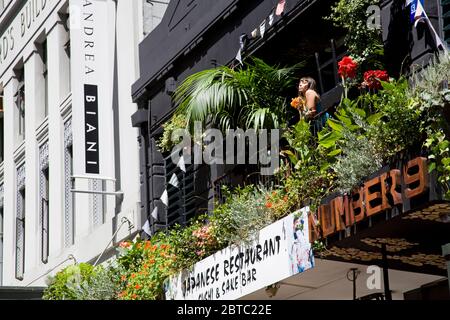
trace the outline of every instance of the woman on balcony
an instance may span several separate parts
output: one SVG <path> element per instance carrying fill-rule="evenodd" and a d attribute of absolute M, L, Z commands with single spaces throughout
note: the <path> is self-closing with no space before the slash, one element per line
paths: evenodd
<path fill-rule="evenodd" d="M 298 87 L 298 95 L 300 99 L 303 103 L 303 107 L 300 111 L 307 120 L 312 121 L 311 125 L 314 134 L 321 130 L 325 123 L 328 117 L 328 113 L 321 114 L 322 109 L 320 97 L 316 90 L 316 82 L 313 78 L 309 77 L 301 77 Z M 320 114 L 319 118 L 316 116 Z"/>

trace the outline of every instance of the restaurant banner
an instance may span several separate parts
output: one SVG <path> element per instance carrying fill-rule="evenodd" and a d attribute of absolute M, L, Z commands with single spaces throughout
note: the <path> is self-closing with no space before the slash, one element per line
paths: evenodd
<path fill-rule="evenodd" d="M 296 274 L 306 271 L 314 266 L 314 257 L 309 239 L 308 220 L 309 207 L 305 207 L 266 227 L 257 233 L 253 239 L 240 245 L 230 246 L 210 256 L 194 265 L 190 270 L 186 270 L 171 278 L 165 283 L 165 292 L 167 300 L 210 300 L 237 299 Z"/>

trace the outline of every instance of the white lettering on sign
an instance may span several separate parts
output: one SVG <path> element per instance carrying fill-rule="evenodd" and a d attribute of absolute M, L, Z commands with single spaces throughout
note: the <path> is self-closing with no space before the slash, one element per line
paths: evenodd
<path fill-rule="evenodd" d="M 190 268 L 171 278 L 165 284 L 166 299 L 184 300 L 209 300 L 236 299 L 311 268 L 315 265 L 309 238 L 308 223 L 308 216 L 309 208 L 306 207 L 268 226 L 260 231 L 251 242 L 226 248 L 199 262 Z"/>

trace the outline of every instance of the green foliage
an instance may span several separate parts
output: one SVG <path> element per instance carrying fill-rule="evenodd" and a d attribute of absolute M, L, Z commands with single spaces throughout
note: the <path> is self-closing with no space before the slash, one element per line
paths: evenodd
<path fill-rule="evenodd" d="M 177 130 L 182 130 L 186 128 L 187 122 L 185 116 L 181 113 L 175 113 L 167 122 L 162 125 L 164 130 L 162 135 L 157 144 L 162 152 L 167 152 L 171 150 L 174 146 L 181 142 L 181 138 L 177 141 L 172 140 L 172 134 Z"/>
<path fill-rule="evenodd" d="M 102 267 L 103 266 L 96 266 L 94 270 L 88 281 L 81 281 L 78 285 L 73 287 L 75 295 L 75 300 L 115 300 L 117 297 L 117 285 L 115 279 L 115 275 L 111 269 Z"/>
<path fill-rule="evenodd" d="M 266 206 L 265 198 L 267 190 L 251 185 L 241 188 L 237 188 L 232 192 L 226 188 L 222 189 L 226 199 L 225 203 L 216 207 L 211 217 L 209 217 L 212 232 L 219 243 L 224 245 L 235 244 L 244 241 L 250 241 L 255 234 L 261 229 L 272 222 L 269 209 Z"/>
<path fill-rule="evenodd" d="M 438 180 L 441 184 L 444 190 L 446 199 L 450 199 L 450 190 L 449 186 L 450 178 L 450 155 L 449 151 L 450 139 L 449 140 L 450 132 L 448 110 L 450 106 L 450 92 L 449 88 L 450 70 L 450 56 L 444 53 L 438 56 L 424 69 L 419 72 L 414 73 L 413 80 L 413 85 L 408 89 L 408 94 L 420 102 L 417 109 L 420 114 L 420 122 L 417 127 L 419 132 L 426 136 L 425 141 L 423 145 L 427 150 L 429 154 L 428 158 L 430 171 L 437 170 L 438 174 Z"/>
<path fill-rule="evenodd" d="M 423 103 L 420 107 L 421 111 L 427 109 L 444 105 L 447 100 L 448 103 L 448 83 L 450 76 L 450 55 L 443 53 L 436 57 L 431 61 L 430 65 L 418 72 L 414 72 L 412 79 L 413 84 L 408 90 L 408 96 L 419 98 L 421 99 Z"/>
<path fill-rule="evenodd" d="M 360 95 L 356 100 L 343 99 L 336 112 L 335 118 L 327 121 L 328 128 L 319 133 L 319 143 L 322 148 L 327 151 L 331 162 L 335 162 L 331 159 L 343 153 L 341 146 L 345 143 L 344 131 L 351 136 L 367 140 L 371 145 L 365 151 L 366 156 L 372 154 L 376 159 L 386 162 L 393 156 L 401 152 L 419 145 L 423 136 L 418 129 L 421 115 L 419 108 L 419 102 L 417 98 L 408 96 L 408 82 L 403 78 L 397 81 L 382 82 L 383 88 L 377 94 L 367 93 Z"/>
<path fill-rule="evenodd" d="M 96 272 L 93 266 L 85 263 L 81 263 L 81 264 L 69 266 L 59 272 L 53 277 L 49 277 L 49 284 L 48 288 L 44 292 L 43 299 L 48 300 L 74 300 L 78 298 L 77 290 L 82 283 L 89 283 Z"/>
<path fill-rule="evenodd" d="M 286 131 L 283 136 L 287 141 L 289 145 L 289 149 L 281 151 L 281 155 L 287 156 L 292 165 L 283 165 L 280 169 L 279 174 L 282 184 L 282 194 L 272 195 L 270 201 L 273 203 L 282 203 L 283 205 L 273 206 L 275 218 L 280 218 L 308 203 L 314 206 L 317 205 L 321 198 L 332 188 L 334 180 L 334 176 L 330 169 L 329 157 L 326 154 L 328 149 L 318 145 L 317 138 L 311 134 L 310 128 L 310 124 L 303 119 L 294 126 Z"/>
<path fill-rule="evenodd" d="M 244 129 L 251 128 L 257 129 L 262 128 L 279 128 L 286 122 L 286 110 L 287 102 L 285 92 L 292 87 L 294 78 L 292 78 L 295 67 L 285 68 L 279 68 L 270 66 L 261 60 L 254 57 L 251 63 L 247 63 L 244 69 L 233 69 L 226 66 L 201 71 L 186 78 L 177 89 L 174 96 L 175 101 L 178 105 L 178 112 L 184 114 L 191 130 L 195 121 L 200 121 L 204 124 L 211 120 L 217 126 L 223 130 L 234 128 L 240 128 Z"/>
<path fill-rule="evenodd" d="M 322 241 L 318 240 L 315 240 L 312 244 L 312 250 L 317 254 L 322 252 L 326 250 L 326 246 L 325 245 Z"/>
<path fill-rule="evenodd" d="M 373 123 L 366 129 L 368 137 L 373 143 L 376 153 L 382 155 L 384 161 L 400 152 L 420 146 L 423 136 L 418 129 L 421 115 L 419 107 L 420 103 L 417 99 L 408 95 L 408 81 L 402 77 L 399 81 L 383 82 L 383 90 L 381 90 L 375 95 L 366 94 L 361 97 L 361 103 L 367 105 L 381 116 L 378 120 Z"/>
<path fill-rule="evenodd" d="M 450 199 L 450 141 L 442 131 L 443 130 L 434 130 L 430 128 L 427 135 L 428 137 L 423 145 L 429 150 L 429 154 L 428 159 L 430 160 L 429 171 L 437 170 L 438 174 L 438 179 L 444 189 L 446 199 Z"/>
<path fill-rule="evenodd" d="M 362 183 L 364 178 L 382 167 L 382 160 L 379 154 L 377 154 L 373 145 L 367 137 L 358 135 L 353 132 L 347 131 L 343 131 L 343 139 L 339 143 L 340 148 L 342 151 L 342 155 L 338 157 L 337 162 L 332 166 L 337 176 L 337 190 L 343 193 L 350 192 L 352 188 Z"/>
<path fill-rule="evenodd" d="M 345 43 L 352 57 L 356 59 L 360 64 L 365 62 L 371 67 L 381 68 L 379 60 L 383 54 L 383 47 L 381 35 L 381 28 L 368 29 L 367 24 L 372 12 L 367 12 L 368 7 L 372 5 L 379 5 L 380 0 L 339 0 L 332 9 L 332 14 L 325 19 L 332 20 L 335 26 L 344 28 L 346 31 Z"/>

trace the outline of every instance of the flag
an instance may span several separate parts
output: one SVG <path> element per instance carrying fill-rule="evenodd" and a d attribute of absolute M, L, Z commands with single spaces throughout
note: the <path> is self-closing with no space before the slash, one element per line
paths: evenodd
<path fill-rule="evenodd" d="M 266 25 L 266 20 L 265 20 L 261 23 L 259 28 L 261 37 L 263 38 L 264 36 Z"/>
<path fill-rule="evenodd" d="M 164 190 L 163 194 L 162 194 L 160 199 L 166 207 L 167 205 L 168 207 L 169 202 L 168 198 L 168 194 L 167 190 Z"/>
<path fill-rule="evenodd" d="M 415 27 L 417 27 L 417 24 L 422 21 L 423 21 L 428 18 L 425 13 L 425 11 L 423 7 L 423 0 L 415 0 L 411 7 L 411 20 L 415 22 L 414 23 Z"/>
<path fill-rule="evenodd" d="M 151 214 L 151 216 L 156 220 L 158 220 L 158 208 L 156 205 Z"/>
<path fill-rule="evenodd" d="M 272 26 L 274 19 L 274 14 L 273 13 L 269 15 L 269 23 L 268 21 L 270 27 L 271 26 Z"/>
<path fill-rule="evenodd" d="M 239 49 L 236 55 L 235 59 L 242 65 L 243 65 L 241 53 L 241 49 Z"/>
<path fill-rule="evenodd" d="M 181 158 L 180 156 L 179 162 L 178 160 L 177 167 L 178 167 L 184 172 L 186 173 L 186 170 L 185 163 L 183 155 Z"/>
<path fill-rule="evenodd" d="M 419 22 L 426 22 L 434 35 L 437 48 L 442 48 L 443 52 L 448 52 L 447 44 L 444 44 L 439 35 L 436 31 L 428 17 L 423 6 L 423 0 L 407 0 L 406 5 L 411 5 L 410 15 L 411 21 L 414 21 L 414 25 L 416 28 Z"/>
<path fill-rule="evenodd" d="M 148 235 L 151 236 L 151 234 L 150 225 L 148 220 L 147 219 L 143 227 L 142 226 L 142 230 Z"/>
<path fill-rule="evenodd" d="M 247 34 L 243 33 L 242 33 L 239 38 L 239 42 L 241 51 L 245 49 L 245 47 L 247 40 Z"/>
<path fill-rule="evenodd" d="M 259 34 L 259 29 L 257 28 L 255 29 L 251 32 L 251 34 L 252 38 L 256 38 Z"/>
<path fill-rule="evenodd" d="M 275 14 L 278 16 L 279 16 L 284 12 L 285 4 L 285 0 L 280 0 L 278 3 Z"/>
<path fill-rule="evenodd" d="M 170 184 L 175 187 L 178 188 L 179 182 L 179 181 L 176 174 L 174 173 L 173 173 L 169 182 L 169 184 Z"/>

